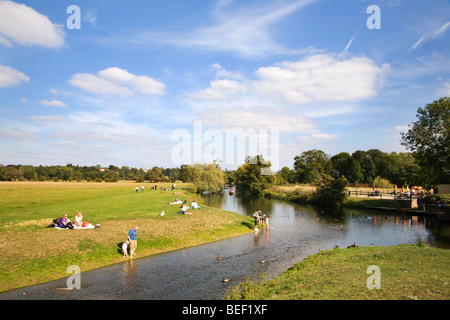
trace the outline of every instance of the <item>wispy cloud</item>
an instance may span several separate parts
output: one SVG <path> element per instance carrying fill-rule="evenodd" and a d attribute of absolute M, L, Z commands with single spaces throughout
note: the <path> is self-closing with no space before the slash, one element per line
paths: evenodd
<path fill-rule="evenodd" d="M 104 42 L 115 43 L 128 43 L 138 45 L 161 44 L 174 46 L 179 48 L 213 52 L 233 52 L 245 57 L 264 56 L 268 54 L 280 54 L 290 50 L 275 40 L 276 36 L 272 31 L 271 27 L 299 9 L 318 0 L 307 0 L 287 1 L 265 4 L 257 3 L 246 7 L 232 8 L 230 0 L 225 1 L 221 0 L 216 5 L 210 14 L 213 22 L 208 25 L 202 25 L 189 30 L 177 30 L 173 32 L 164 32 L 146 31 L 124 36 L 116 36 L 116 39 L 103 39 Z"/>
<path fill-rule="evenodd" d="M 354 39 L 355 39 L 356 35 L 355 33 L 347 44 L 344 50 L 344 52 L 348 52 L 348 51 L 350 48 Z"/>
<path fill-rule="evenodd" d="M 44 99 L 42 100 L 41 100 L 40 104 L 47 106 L 63 108 L 66 107 L 65 103 L 59 100 L 48 100 Z"/>
<path fill-rule="evenodd" d="M 446 30 L 450 28 L 450 21 L 449 21 L 437 29 L 432 31 L 425 34 L 415 43 L 408 49 L 408 53 L 415 51 L 418 47 L 422 46 L 426 41 L 432 40 L 436 38 L 440 35 L 446 32 Z"/>

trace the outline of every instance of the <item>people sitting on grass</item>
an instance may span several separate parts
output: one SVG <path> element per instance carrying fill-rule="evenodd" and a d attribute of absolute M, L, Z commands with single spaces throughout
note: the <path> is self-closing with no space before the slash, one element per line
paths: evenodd
<path fill-rule="evenodd" d="M 194 209 L 200 209 L 200 208 L 196 201 L 194 199 L 191 204 L 191 208 Z"/>
<path fill-rule="evenodd" d="M 181 211 L 177 213 L 189 215 L 193 214 L 190 212 L 188 212 L 188 206 L 185 204 L 183 204 L 181 208 Z"/>
<path fill-rule="evenodd" d="M 76 216 L 75 217 L 74 227 L 77 228 L 95 228 L 89 222 L 85 221 L 83 221 L 83 218 L 81 212 L 78 212 Z"/>
<path fill-rule="evenodd" d="M 75 221 L 72 223 L 68 218 L 66 213 L 63 217 L 59 217 L 55 219 L 54 219 L 50 225 L 46 226 L 46 228 L 70 229 L 92 229 L 97 228 L 101 225 L 94 226 L 90 223 L 86 221 L 83 221 L 83 218 L 81 212 L 78 212 L 75 217 Z"/>
<path fill-rule="evenodd" d="M 78 212 L 76 216 L 75 215 L 75 220 L 74 225 L 76 226 L 81 227 L 83 222 L 82 220 L 83 218 L 81 212 Z"/>
<path fill-rule="evenodd" d="M 71 221 L 68 218 L 66 213 L 60 220 L 58 227 L 60 228 L 67 229 L 65 228 L 73 229 L 74 227 Z"/>

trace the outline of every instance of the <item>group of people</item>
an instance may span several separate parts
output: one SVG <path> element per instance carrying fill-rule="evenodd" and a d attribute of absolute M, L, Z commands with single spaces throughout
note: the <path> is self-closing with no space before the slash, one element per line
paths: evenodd
<path fill-rule="evenodd" d="M 255 223 L 255 232 L 259 232 L 259 227 L 261 226 L 262 228 L 265 224 L 266 230 L 269 230 L 269 221 L 271 221 L 271 220 L 268 215 L 263 214 L 261 210 L 259 209 L 258 209 L 254 212 L 253 216 Z"/>
<path fill-rule="evenodd" d="M 139 188 L 137 186 L 133 189 L 133 193 L 134 192 L 138 193 Z M 143 194 L 144 190 L 144 186 L 141 187 L 141 191 Z"/>
<path fill-rule="evenodd" d="M 189 207 L 186 200 L 182 201 L 177 198 L 179 197 L 176 197 L 174 202 L 168 203 L 171 204 L 181 204 L 181 211 L 177 212 L 180 214 L 187 214 L 189 215 L 193 213 L 189 212 L 188 213 L 188 209 L 200 209 L 200 208 L 196 201 L 194 200 L 191 201 L 191 206 Z"/>
<path fill-rule="evenodd" d="M 63 214 L 65 215 L 63 217 L 59 217 L 53 220 L 51 224 L 46 227 L 48 228 L 52 228 L 69 229 L 90 228 L 95 228 L 98 226 L 94 226 L 87 221 L 83 221 L 83 217 L 81 212 L 78 212 L 75 217 L 74 222 L 73 222 L 69 219 L 67 214 Z"/>

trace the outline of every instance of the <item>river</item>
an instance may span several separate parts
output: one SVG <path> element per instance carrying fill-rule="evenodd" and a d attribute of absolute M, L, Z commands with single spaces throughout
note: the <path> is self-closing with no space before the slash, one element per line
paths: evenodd
<path fill-rule="evenodd" d="M 222 300 L 230 289 L 248 278 L 255 280 L 262 274 L 268 279 L 274 278 L 293 265 L 309 255 L 338 246 L 342 248 L 355 243 L 360 246 L 388 246 L 400 244 L 416 244 L 419 240 L 431 246 L 449 248 L 448 224 L 441 224 L 435 219 L 410 216 L 402 217 L 384 212 L 350 209 L 345 209 L 336 213 L 308 206 L 268 199 L 255 199 L 238 194 L 230 195 L 226 192 L 218 195 L 205 195 L 205 201 L 207 205 L 250 216 L 257 209 L 270 216 L 270 229 L 194 247 L 134 260 L 130 260 L 103 268 L 81 273 L 81 290 L 67 290 L 66 279 L 59 280 L 6 292 L 0 294 L 0 299 L 90 299 L 119 300 L 123 299 L 144 300 Z M 228 278 L 230 282 L 221 282 L 222 278 Z"/>

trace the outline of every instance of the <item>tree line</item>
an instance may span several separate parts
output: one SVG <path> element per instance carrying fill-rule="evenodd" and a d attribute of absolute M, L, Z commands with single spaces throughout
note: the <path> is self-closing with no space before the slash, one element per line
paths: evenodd
<path fill-rule="evenodd" d="M 284 166 L 279 172 L 277 180 L 281 183 L 307 183 L 316 184 L 321 182 L 326 175 L 335 178 L 345 177 L 349 183 L 356 184 L 373 184 L 377 178 L 387 180 L 391 183 L 401 187 L 413 184 L 420 184 L 420 168 L 415 159 L 411 153 L 399 153 L 393 152 L 389 153 L 383 152 L 377 149 L 373 149 L 366 151 L 359 150 L 352 153 L 344 152 L 331 156 L 321 150 L 313 149 L 302 153 L 294 158 L 294 164 L 293 169 Z"/>
<path fill-rule="evenodd" d="M 45 181 L 49 180 L 60 181 L 84 180 L 102 182 L 116 182 L 120 180 L 130 180 L 156 182 L 173 182 L 177 181 L 194 182 L 199 185 L 202 180 L 209 180 L 203 171 L 211 174 L 210 180 L 217 180 L 223 183 L 243 183 L 244 180 L 255 189 L 264 189 L 267 185 L 278 184 L 318 184 L 327 176 L 338 178 L 344 177 L 352 184 L 367 184 L 371 185 L 376 181 L 387 181 L 400 187 L 410 185 L 421 184 L 421 169 L 414 156 L 410 153 L 383 152 L 377 149 L 373 149 L 366 151 L 359 150 L 352 153 L 342 152 L 331 157 L 322 150 L 314 149 L 303 152 L 294 158 L 293 169 L 286 166 L 277 172 L 266 175 L 259 173 L 262 167 L 270 169 L 270 164 L 261 165 L 261 161 L 265 162 L 262 155 L 256 156 L 257 161 L 252 161 L 253 157 L 248 157 L 243 165 L 236 170 L 223 170 L 216 164 L 206 164 L 182 165 L 178 168 L 161 168 L 156 166 L 148 170 L 125 166 L 119 167 L 112 165 L 108 167 L 94 166 L 83 166 L 68 164 L 64 166 L 0 165 L 0 179 L 6 181 L 16 180 Z M 251 163 L 260 163 L 256 166 L 252 166 Z M 201 189 L 208 190 L 203 185 Z"/>
<path fill-rule="evenodd" d="M 0 166 L 0 179 L 4 181 L 20 180 L 39 181 L 46 181 L 50 180 L 57 181 L 70 181 L 74 180 L 78 181 L 115 182 L 122 180 L 148 181 L 155 182 L 175 182 L 178 178 L 179 168 L 164 168 L 154 167 L 148 170 L 141 168 L 137 168 L 125 166 L 119 167 L 112 165 L 108 167 L 101 167 L 100 165 L 92 166 L 83 166 L 68 164 L 65 166 L 56 165 L 50 166 L 14 165 Z"/>

